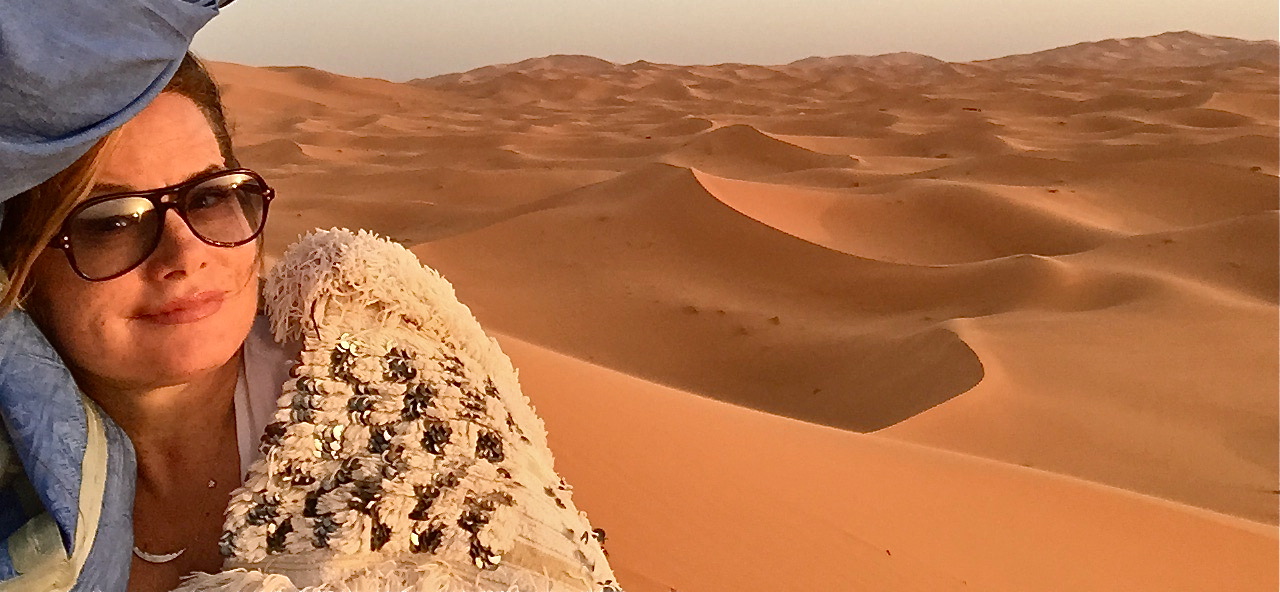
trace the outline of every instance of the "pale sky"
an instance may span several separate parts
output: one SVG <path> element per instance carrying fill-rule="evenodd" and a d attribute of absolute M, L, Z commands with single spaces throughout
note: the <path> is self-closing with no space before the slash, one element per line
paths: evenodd
<path fill-rule="evenodd" d="M 255 65 L 307 65 L 347 75 L 379 77 L 399 81 L 554 54 L 588 54 L 622 64 L 636 60 L 680 64 L 751 63 L 781 64 L 805 57 L 913 51 L 952 61 L 984 59 L 1109 38 L 1143 36 L 1182 30 L 1255 40 L 1277 38 L 1278 14 L 1276 0 L 1075 0 L 681 0 L 237 0 L 198 35 L 193 48 L 203 57 Z"/>

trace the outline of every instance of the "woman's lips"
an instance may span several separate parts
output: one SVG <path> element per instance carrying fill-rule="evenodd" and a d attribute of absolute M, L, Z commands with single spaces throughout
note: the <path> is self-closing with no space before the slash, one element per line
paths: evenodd
<path fill-rule="evenodd" d="M 223 292 L 209 291 L 190 296 L 169 301 L 154 311 L 138 315 L 134 318 L 145 321 L 165 325 L 174 325 L 192 323 L 211 316 L 221 308 L 224 298 Z"/>

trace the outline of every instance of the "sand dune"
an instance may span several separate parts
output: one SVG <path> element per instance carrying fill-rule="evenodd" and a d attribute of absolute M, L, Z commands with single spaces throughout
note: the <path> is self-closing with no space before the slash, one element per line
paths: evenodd
<path fill-rule="evenodd" d="M 247 162 L 271 162 L 278 166 L 285 165 L 307 163 L 310 159 L 299 143 L 283 138 L 278 138 L 251 145 L 242 145 L 238 148 L 237 156 Z"/>
<path fill-rule="evenodd" d="M 872 137 L 900 119 L 895 115 L 879 111 L 847 111 L 845 112 L 821 113 L 803 112 L 787 118 L 775 118 L 764 131 L 771 134 L 810 136 L 832 136 L 836 137 L 847 136 Z"/>
<path fill-rule="evenodd" d="M 546 417 L 552 447 L 557 453 L 557 465 L 574 487 L 575 499 L 608 534 L 606 546 L 622 581 L 637 592 L 715 589 L 746 591 L 801 590 L 1262 590 L 1274 585 L 1275 531 L 1257 524 L 1042 471 L 803 423 L 712 401 L 570 358 L 504 335 L 499 341 L 521 370 L 521 378 L 539 412 Z"/>
<path fill-rule="evenodd" d="M 867 258 L 916 265 L 941 265 L 980 261 L 1019 254 L 1060 255 L 1092 249 L 1118 233 L 1073 212 L 1070 205 L 1042 205 L 1043 192 L 1021 188 L 996 190 L 968 185 L 918 181 L 871 187 L 861 194 L 747 182 L 700 174 L 699 181 L 718 199 L 744 214 L 787 233 L 839 251 Z M 903 235 L 914 235 L 914 240 L 900 240 Z"/>
<path fill-rule="evenodd" d="M 552 206 L 466 235 L 419 246 L 414 250 L 448 276 L 465 274 L 477 248 L 496 253 L 522 243 L 526 256 L 490 262 L 501 274 L 520 274 L 520 269 L 539 269 L 539 280 L 512 285 L 475 285 L 472 289 L 501 291 L 507 298 L 539 300 L 547 314 L 534 316 L 489 305 L 499 292 L 474 293 L 471 301 L 483 320 L 505 331 L 537 336 L 540 340 L 642 375 L 653 376 L 653 364 L 667 368 L 661 376 L 726 399 L 803 418 L 867 430 L 892 424 L 972 386 L 979 370 L 967 349 L 949 334 L 921 322 L 901 334 L 875 325 L 861 326 L 830 323 L 858 308 L 908 309 L 874 289 L 862 297 L 850 297 L 869 276 L 882 275 L 885 289 L 904 298 L 939 301 L 921 288 L 900 287 L 899 270 L 888 264 L 847 257 L 752 221 L 714 199 L 686 168 L 652 165 L 560 197 Z M 885 382 L 880 375 L 905 373 L 922 358 L 949 369 L 952 380 Z M 786 285 L 779 293 L 730 295 L 726 285 Z M 841 359 L 869 359 L 862 365 L 844 365 Z M 779 355 L 784 350 L 805 351 L 804 356 Z M 725 372 L 706 373 L 706 367 L 734 368 Z M 600 326 L 613 326 L 617 332 L 591 331 Z M 787 376 L 805 376 L 806 380 L 787 383 Z M 574 311 L 571 317 L 552 313 Z"/>
<path fill-rule="evenodd" d="M 712 171 L 721 171 L 728 175 L 749 177 L 816 168 L 846 167 L 855 165 L 857 160 L 849 156 L 816 153 L 770 137 L 747 125 L 737 124 L 716 129 L 700 134 L 684 145 L 667 155 L 665 161 L 675 165 Z"/>
<path fill-rule="evenodd" d="M 629 590 L 1276 590 L 1280 349 L 1276 44 L 1173 32 L 1149 38 L 1112 40 L 958 65 L 915 54 L 813 58 L 784 65 L 613 63 L 587 56 L 551 56 L 399 84 L 298 68 L 262 69 L 218 63 L 244 163 L 261 170 L 280 191 L 266 245 L 272 254 L 312 226 L 363 226 L 398 239 L 451 280 L 485 326 L 501 333 L 551 431 L 552 446 L 584 509 L 609 532 L 611 557 Z"/>
<path fill-rule="evenodd" d="M 1201 128 L 1230 128 L 1248 125 L 1254 122 L 1253 118 L 1244 115 L 1212 109 L 1190 108 L 1171 110 L 1161 114 L 1160 120 L 1177 125 Z"/>
<path fill-rule="evenodd" d="M 1183 31 L 1165 33 L 1153 36 L 1088 42 L 1023 55 L 1011 56 L 980 62 L 998 67 L 1012 67 L 1031 68 L 1048 65 L 1106 68 L 1182 67 L 1213 66 L 1234 61 L 1255 61 L 1275 63 L 1277 59 L 1274 42 L 1262 41 L 1247 41 Z"/>
<path fill-rule="evenodd" d="M 1202 106 L 1208 108 L 1237 113 L 1265 122 L 1275 123 L 1280 114 L 1280 104 L 1264 95 L 1234 92 L 1215 92 Z"/>
<path fill-rule="evenodd" d="M 680 137 L 698 133 L 714 127 L 714 122 L 703 118 L 686 116 L 672 121 L 665 122 L 644 130 L 646 134 L 645 138 L 650 139 L 654 136 L 667 136 Z"/>

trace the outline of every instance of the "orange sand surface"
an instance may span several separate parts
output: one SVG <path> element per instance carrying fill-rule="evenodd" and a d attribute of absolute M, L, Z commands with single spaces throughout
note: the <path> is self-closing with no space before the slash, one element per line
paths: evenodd
<path fill-rule="evenodd" d="M 1151 38 L 1105 41 L 983 62 L 949 63 L 914 54 L 812 58 L 781 66 L 618 64 L 583 56 L 552 56 L 405 83 L 344 77 L 316 70 L 213 64 L 225 90 L 241 159 L 279 188 L 267 244 L 274 255 L 310 227 L 367 227 L 404 243 L 445 276 L 512 357 L 548 429 L 560 472 L 575 486 L 575 501 L 608 536 L 609 555 L 626 589 L 644 592 L 823 590 L 1277 590 L 1278 448 L 1278 72 L 1276 44 L 1172 32 Z"/>

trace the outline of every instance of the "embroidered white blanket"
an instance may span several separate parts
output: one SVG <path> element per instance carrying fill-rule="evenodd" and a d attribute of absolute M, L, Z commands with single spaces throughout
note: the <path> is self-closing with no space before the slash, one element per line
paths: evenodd
<path fill-rule="evenodd" d="M 555 473 L 544 426 L 522 391 L 510 360 L 455 295 L 451 285 L 400 245 L 368 233 L 334 229 L 311 233 L 289 249 L 268 275 L 264 290 L 275 340 L 301 343 L 302 351 L 262 442 L 263 457 L 252 465 L 244 486 L 232 494 L 222 542 L 226 571 L 192 576 L 180 591 L 381 592 L 581 591 L 619 589 L 603 551 L 603 531 L 593 529 L 571 499 L 572 488 Z"/>

